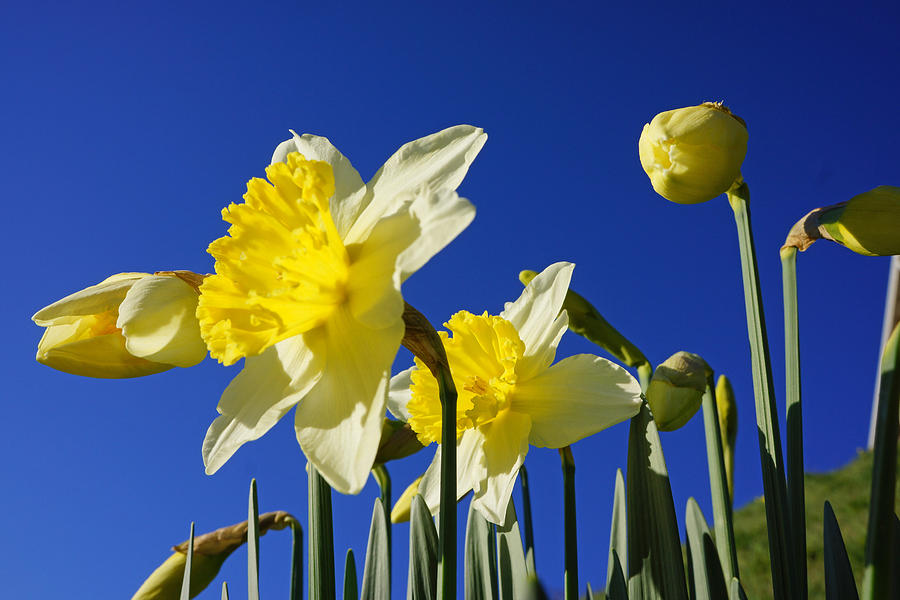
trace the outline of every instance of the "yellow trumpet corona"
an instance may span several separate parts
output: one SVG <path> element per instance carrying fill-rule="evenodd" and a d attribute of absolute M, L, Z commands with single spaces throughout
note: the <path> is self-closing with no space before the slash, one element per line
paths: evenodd
<path fill-rule="evenodd" d="M 55 369 L 72 374 L 100 378 L 129 378 L 161 372 L 176 366 L 187 367 L 201 362 L 207 353 L 195 314 L 198 298 L 198 287 L 203 276 L 186 271 L 170 272 L 116 274 L 95 285 L 76 292 L 38 311 L 32 318 L 36 324 L 46 328 L 37 349 L 36 361 Z"/>
<path fill-rule="evenodd" d="M 707 201 L 725 192 L 740 175 L 741 166 L 747 151 L 748 134 L 745 123 L 720 103 L 708 102 L 700 105 L 676 109 L 657 114 L 644 128 L 639 140 L 639 154 L 642 167 L 649 177 L 655 191 L 670 201 L 682 204 L 693 204 Z"/>

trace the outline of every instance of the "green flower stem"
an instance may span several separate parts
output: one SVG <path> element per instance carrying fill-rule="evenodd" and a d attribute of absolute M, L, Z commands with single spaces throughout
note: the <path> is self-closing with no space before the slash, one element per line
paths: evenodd
<path fill-rule="evenodd" d="M 388 553 L 387 559 L 388 573 L 391 574 L 392 540 L 392 525 L 390 515 L 392 504 L 392 496 L 391 479 L 388 471 L 386 467 L 383 463 L 376 463 L 372 469 L 372 474 L 379 486 L 381 499 L 385 514 L 386 534 Z M 388 590 L 390 596 L 390 576 L 388 579 Z"/>
<path fill-rule="evenodd" d="M 787 489 L 794 548 L 793 562 L 798 574 L 803 600 L 808 596 L 807 583 L 805 501 L 803 447 L 800 367 L 796 267 L 797 247 L 784 247 L 781 251 L 785 339 L 786 401 L 786 463 Z"/>
<path fill-rule="evenodd" d="M 333 531 L 331 489 L 312 464 L 308 463 L 309 539 L 309 600 L 336 600 L 333 538 Z"/>
<path fill-rule="evenodd" d="M 714 525 L 716 545 L 725 581 L 731 581 L 732 577 L 739 577 L 739 572 L 734 537 L 731 500 L 729 491 L 723 451 L 721 432 L 718 421 L 714 383 L 710 374 L 702 401 L 710 484 L 714 518 Z"/>
<path fill-rule="evenodd" d="M 770 359 L 749 210 L 749 188 L 745 182 L 739 180 L 727 193 L 735 218 L 740 250 L 748 332 L 750 344 L 755 403 L 757 420 L 773 585 L 774 600 L 792 600 L 800 597 L 797 571 L 792 564 L 791 524 L 789 520 L 785 476 L 772 380 Z"/>
<path fill-rule="evenodd" d="M 862 600 L 873 600 L 890 597 L 893 571 L 900 557 L 892 555 L 899 542 L 893 539 L 895 518 L 894 513 L 897 460 L 898 426 L 900 419 L 900 324 L 897 324 L 887 342 L 882 359 L 875 437 L 873 471 L 865 559 L 865 567 L 862 591 Z"/>
<path fill-rule="evenodd" d="M 563 474 L 564 494 L 564 516 L 565 578 L 565 600 L 578 600 L 577 526 L 576 519 L 575 478 L 575 465 L 570 445 L 559 449 Z"/>
<path fill-rule="evenodd" d="M 457 502 L 456 479 L 456 413 L 457 393 L 448 367 L 445 362 L 437 365 L 435 374 L 438 384 L 442 409 L 441 484 L 439 518 L 440 549 L 439 560 L 440 564 L 438 588 L 441 600 L 451 600 L 456 598 L 456 510 Z"/>
<path fill-rule="evenodd" d="M 521 483 L 523 506 L 523 517 L 526 561 L 526 565 L 531 576 L 536 576 L 536 563 L 534 546 L 532 514 L 527 470 L 524 464 L 519 469 L 519 479 Z"/>
<path fill-rule="evenodd" d="M 292 520 L 290 525 L 291 529 L 292 537 L 291 576 L 290 600 L 302 600 L 303 580 L 303 531 L 299 522 Z"/>
<path fill-rule="evenodd" d="M 248 503 L 248 529 L 247 536 L 248 558 L 248 600 L 259 600 L 259 517 L 257 487 L 256 480 L 252 478 L 251 482 Z"/>

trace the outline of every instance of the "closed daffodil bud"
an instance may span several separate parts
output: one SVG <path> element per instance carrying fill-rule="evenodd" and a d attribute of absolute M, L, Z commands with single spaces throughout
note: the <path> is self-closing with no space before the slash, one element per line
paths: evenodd
<path fill-rule="evenodd" d="M 859 254 L 870 256 L 900 255 L 900 187 L 890 186 L 879 186 L 867 192 L 855 196 L 848 201 L 811 211 L 793 226 L 783 248 L 795 247 L 803 252 L 817 239 L 827 239 L 838 243 Z"/>
<path fill-rule="evenodd" d="M 425 447 L 419 442 L 415 433 L 408 424 L 400 421 L 385 418 L 383 421 L 381 438 L 375 460 L 375 464 L 382 464 L 392 460 L 396 460 L 404 458 L 421 450 Z"/>
<path fill-rule="evenodd" d="M 390 517 L 392 523 L 398 523 L 410 521 L 411 511 L 411 504 L 413 499 L 418 492 L 419 485 L 424 475 L 412 482 L 400 496 L 392 509 Z"/>
<path fill-rule="evenodd" d="M 248 522 L 244 522 L 222 528 L 195 538 L 192 556 L 190 591 L 190 598 L 196 597 L 214 580 L 222 565 L 229 555 L 246 542 L 248 527 Z M 186 562 L 189 542 L 186 541 L 172 548 L 173 552 L 144 582 L 133 596 L 131 600 L 174 600 L 180 597 Z M 269 529 L 278 530 L 283 529 L 297 520 L 285 511 L 277 511 L 259 515 L 259 535 L 264 535 Z"/>
<path fill-rule="evenodd" d="M 733 388 L 728 378 L 720 374 L 715 389 L 718 420 L 721 435 L 726 473 L 730 496 L 733 501 L 734 452 L 738 426 L 737 412 Z"/>
<path fill-rule="evenodd" d="M 147 375 L 167 370 L 175 366 L 188 367 L 201 362 L 206 355 L 206 346 L 201 337 L 198 321 L 195 315 L 199 296 L 198 287 L 204 276 L 186 271 L 153 273 L 121 273 L 110 277 L 100 283 L 70 295 L 38 311 L 32 318 L 37 325 L 46 328 L 38 346 L 36 361 L 58 370 L 72 374 L 102 378 L 125 378 Z"/>
<path fill-rule="evenodd" d="M 659 431 L 672 431 L 678 429 L 687 423 L 700 408 L 703 394 L 706 388 L 707 376 L 711 371 L 706 362 L 698 355 L 680 350 L 658 366 L 654 372 L 647 390 L 646 397 Z"/>
<path fill-rule="evenodd" d="M 644 127 L 639 140 L 639 154 L 642 167 L 650 178 L 654 190 L 668 200 L 683 204 L 693 204 L 707 201 L 725 192 L 740 176 L 740 171 L 747 149 L 748 135 L 746 124 L 721 103 L 707 102 L 701 105 L 671 110 L 658 114 Z"/>

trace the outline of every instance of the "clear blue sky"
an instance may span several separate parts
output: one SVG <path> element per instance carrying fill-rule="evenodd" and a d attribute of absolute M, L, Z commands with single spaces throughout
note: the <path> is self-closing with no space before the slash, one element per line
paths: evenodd
<path fill-rule="evenodd" d="M 215 476 L 205 476 L 199 448 L 222 390 L 237 371 L 208 360 L 198 367 L 132 380 L 102 382 L 55 372 L 32 359 L 41 332 L 28 318 L 41 306 L 117 272 L 213 268 L 205 246 L 226 231 L 218 211 L 241 196 L 248 178 L 259 175 L 288 129 L 328 136 L 367 179 L 399 144 L 461 122 L 482 126 L 490 138 L 460 189 L 479 209 L 474 224 L 403 287 L 405 297 L 438 324 L 458 309 L 498 311 L 521 292 L 516 273 L 564 259 L 577 263 L 573 285 L 657 364 L 679 349 L 698 353 L 734 382 L 739 404 L 736 499 L 740 506 L 762 493 L 737 245 L 731 211 L 723 198 L 698 206 L 671 205 L 653 192 L 637 158 L 640 128 L 659 111 L 722 99 L 749 124 L 750 143 L 743 171 L 749 185 L 780 407 L 783 402 L 780 245 L 790 226 L 807 211 L 883 184 L 898 185 L 900 10 L 895 2 L 880 8 L 776 5 L 767 9 L 713 6 L 522 3 L 384 4 L 17 2 L 0 7 L 0 115 L 7 257 L 0 308 L 7 341 L 2 348 L 4 433 L 0 445 L 5 544 L 0 545 L 0 575 L 7 598 L 126 598 L 187 532 L 192 519 L 201 532 L 244 519 L 249 479 L 258 478 L 261 510 L 287 509 L 306 521 L 305 465 L 288 420 L 243 449 Z M 808 470 L 828 470 L 851 460 L 866 441 L 888 264 L 819 242 L 798 259 Z M 603 586 L 615 469 L 625 465 L 627 426 L 620 425 L 576 445 L 581 581 Z M 549 589 L 562 589 L 562 491 L 557 452 L 533 449 L 526 459 L 535 487 L 537 566 Z M 702 424 L 698 418 L 683 430 L 662 436 L 679 515 L 692 494 L 710 516 Z M 352 545 L 361 571 L 375 482 L 358 497 L 335 497 L 337 558 Z M 287 597 L 289 534 L 275 531 L 262 540 L 264 596 Z M 429 463 L 431 450 L 391 467 L 397 494 Z M 395 594 L 400 597 L 405 579 L 407 526 L 395 528 Z M 246 587 L 243 550 L 222 569 L 238 598 Z M 569 333 L 558 356 L 596 350 Z"/>

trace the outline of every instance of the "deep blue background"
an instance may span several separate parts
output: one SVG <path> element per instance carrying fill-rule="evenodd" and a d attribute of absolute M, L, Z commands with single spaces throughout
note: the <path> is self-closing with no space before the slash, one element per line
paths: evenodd
<path fill-rule="evenodd" d="M 3 269 L 3 430 L 0 445 L 5 544 L 0 545 L 0 573 L 6 598 L 127 598 L 196 521 L 201 532 L 244 519 L 248 482 L 258 477 L 261 510 L 285 509 L 306 520 L 305 464 L 287 418 L 260 441 L 244 446 L 216 476 L 205 476 L 199 449 L 221 391 L 238 370 L 213 363 L 136 380 L 95 381 L 52 371 L 32 359 L 41 332 L 28 318 L 46 304 L 116 272 L 181 268 L 207 273 L 213 267 L 205 246 L 226 231 L 218 211 L 241 196 L 248 178 L 260 175 L 288 128 L 329 136 L 367 179 L 400 144 L 459 122 L 485 127 L 489 140 L 459 191 L 478 207 L 478 218 L 456 241 L 407 283 L 404 296 L 438 324 L 458 309 L 497 312 L 520 292 L 517 271 L 567 259 L 577 264 L 573 285 L 657 364 L 679 349 L 697 352 L 734 382 L 739 404 L 736 504 L 762 494 L 738 253 L 731 210 L 723 198 L 698 206 L 676 206 L 655 195 L 639 165 L 636 144 L 642 127 L 657 111 L 721 99 L 749 123 L 750 141 L 743 172 L 751 187 L 754 224 L 779 400 L 784 402 L 779 246 L 791 225 L 808 211 L 883 184 L 898 185 L 898 4 L 876 8 L 687 6 L 548 5 L 544 3 L 367 4 L 46 2 L 0 6 L 0 119 L 6 260 Z M 866 258 L 821 242 L 798 259 L 808 470 L 827 470 L 848 462 L 866 442 L 886 283 L 887 259 Z M 620 425 L 576 445 L 581 580 L 603 587 L 615 468 L 625 464 L 627 426 Z M 538 571 L 550 590 L 562 589 L 562 497 L 558 455 L 551 450 L 532 450 L 527 461 L 534 484 Z M 663 436 L 679 516 L 691 494 L 710 516 L 702 422 Z M 372 482 L 359 497 L 335 497 L 338 578 L 346 547 L 355 548 L 360 574 L 375 487 Z M 275 531 L 262 542 L 262 593 L 269 598 L 287 597 L 290 535 Z M 431 450 L 391 467 L 396 495 L 426 466 Z M 407 526 L 395 528 L 395 597 L 405 592 Z M 244 597 L 246 574 L 242 549 L 222 569 L 234 597 Z M 559 355 L 596 350 L 570 333 Z M 203 597 L 217 598 L 221 577 Z"/>

